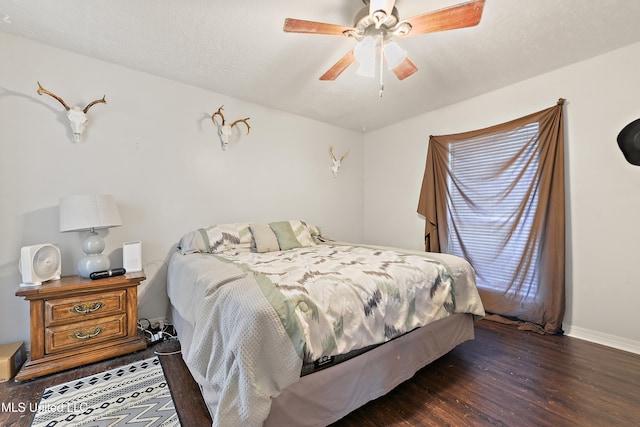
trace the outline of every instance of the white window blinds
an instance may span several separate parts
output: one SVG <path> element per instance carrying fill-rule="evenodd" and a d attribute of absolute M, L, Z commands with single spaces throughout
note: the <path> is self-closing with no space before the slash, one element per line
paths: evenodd
<path fill-rule="evenodd" d="M 508 290 L 519 294 L 523 299 L 536 298 L 539 280 L 538 269 L 538 239 L 531 237 L 533 218 L 538 204 L 539 164 L 539 154 L 535 143 L 538 132 L 538 123 L 531 123 L 514 131 L 483 136 L 458 142 L 449 145 L 449 164 L 447 208 L 449 230 L 447 252 L 469 259 L 477 272 L 477 287 L 503 292 Z M 530 268 L 519 268 L 523 260 Z"/>

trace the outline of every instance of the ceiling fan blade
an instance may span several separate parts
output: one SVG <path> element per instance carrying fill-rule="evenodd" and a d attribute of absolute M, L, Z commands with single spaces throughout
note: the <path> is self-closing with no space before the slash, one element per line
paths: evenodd
<path fill-rule="evenodd" d="M 344 35 L 344 31 L 355 30 L 351 27 L 343 26 L 319 22 L 303 20 L 291 18 L 286 18 L 284 24 L 283 29 L 285 32 L 300 33 L 322 34 L 329 35 Z"/>
<path fill-rule="evenodd" d="M 398 65 L 392 69 L 393 72 L 399 80 L 403 80 L 418 71 L 417 66 L 407 57 Z"/>
<path fill-rule="evenodd" d="M 326 72 L 320 77 L 320 80 L 334 80 L 355 61 L 354 53 L 352 49 Z"/>
<path fill-rule="evenodd" d="M 431 12 L 405 20 L 412 26 L 412 30 L 405 36 L 408 37 L 423 34 L 474 26 L 479 23 L 482 15 L 485 0 L 474 0 Z"/>

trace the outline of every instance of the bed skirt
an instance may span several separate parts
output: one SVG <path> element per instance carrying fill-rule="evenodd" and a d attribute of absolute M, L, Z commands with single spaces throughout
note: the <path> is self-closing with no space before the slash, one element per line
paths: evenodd
<path fill-rule="evenodd" d="M 265 422 L 265 426 L 287 426 L 306 427 L 325 426 L 338 420 L 368 402 L 386 394 L 401 383 L 412 377 L 418 370 L 447 353 L 461 343 L 474 338 L 474 320 L 471 314 L 455 314 L 415 330 L 358 356 L 326 369 L 301 377 L 299 381 L 288 386 L 272 402 L 270 414 Z M 172 310 L 173 322 L 183 349 L 190 347 L 193 330 L 191 325 L 180 317 L 176 310 Z M 193 376 L 200 386 L 205 401 L 212 415 L 217 398 L 203 378 L 190 369 Z"/>

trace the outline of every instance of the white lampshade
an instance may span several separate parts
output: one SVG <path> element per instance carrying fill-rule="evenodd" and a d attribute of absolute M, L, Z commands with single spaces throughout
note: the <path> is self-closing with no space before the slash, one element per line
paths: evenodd
<path fill-rule="evenodd" d="M 370 77 L 375 77 L 375 69 L 376 51 L 375 53 L 376 44 L 375 40 L 372 36 L 367 36 L 354 47 L 354 55 L 359 64 L 359 67 L 356 73 L 363 76 Z"/>
<path fill-rule="evenodd" d="M 60 232 L 91 230 L 121 226 L 122 224 L 117 205 L 113 197 L 108 195 L 92 194 L 88 195 L 73 195 L 60 198 Z"/>
<path fill-rule="evenodd" d="M 401 48 L 397 43 L 393 42 L 388 42 L 384 49 L 384 55 L 386 60 L 388 64 L 389 69 L 394 69 L 404 61 L 407 56 L 407 52 Z"/>
<path fill-rule="evenodd" d="M 78 274 L 83 277 L 88 277 L 94 272 L 108 270 L 110 266 L 110 262 L 107 256 L 102 254 L 105 247 L 104 239 L 94 230 L 114 227 L 122 225 L 120 215 L 114 197 L 107 195 L 93 194 L 89 195 L 76 195 L 61 197 L 60 202 L 60 232 L 91 230 L 83 242 L 82 249 L 85 254 L 77 264 Z"/>

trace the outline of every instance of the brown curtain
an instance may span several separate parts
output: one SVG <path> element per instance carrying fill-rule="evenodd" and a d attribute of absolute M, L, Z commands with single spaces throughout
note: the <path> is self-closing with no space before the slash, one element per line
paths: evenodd
<path fill-rule="evenodd" d="M 426 251 L 447 253 L 449 230 L 457 224 L 451 224 L 449 189 L 448 185 L 456 179 L 449 165 L 450 145 L 474 139 L 486 141 L 486 150 L 491 150 L 491 136 L 514 132 L 533 123 L 538 123 L 538 132 L 515 157 L 533 154 L 537 156 L 537 185 L 531 186 L 528 191 L 537 193 L 537 208 L 533 215 L 532 228 L 528 235 L 526 247 L 517 267 L 519 271 L 506 291 L 485 287 L 478 289 L 487 312 L 520 319 L 527 322 L 547 333 L 562 333 L 562 323 L 565 307 L 565 226 L 563 98 L 555 106 L 509 122 L 484 129 L 450 135 L 430 136 L 425 171 L 419 199 L 418 212 L 425 217 L 425 239 Z M 523 299 L 521 291 L 526 284 L 516 282 L 525 275 L 520 273 L 536 267 L 539 279 L 536 295 Z M 524 204 L 513 215 L 519 217 L 532 214 Z M 501 172 L 518 159 L 514 158 L 506 161 L 503 168 L 496 170 L 496 175 Z M 531 250 L 537 251 L 537 265 L 531 265 Z M 482 269 L 482 265 L 474 265 L 474 259 L 468 259 L 477 271 Z"/>

